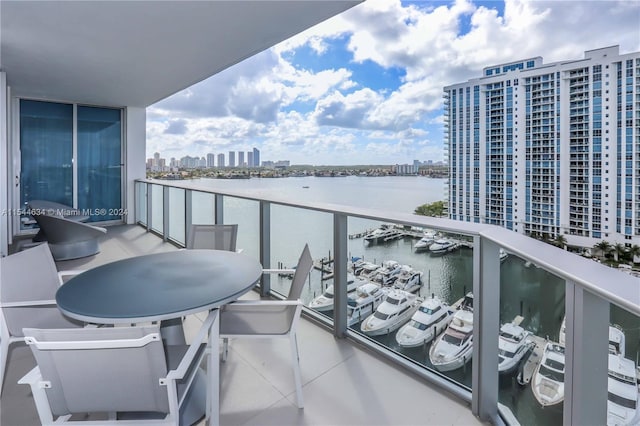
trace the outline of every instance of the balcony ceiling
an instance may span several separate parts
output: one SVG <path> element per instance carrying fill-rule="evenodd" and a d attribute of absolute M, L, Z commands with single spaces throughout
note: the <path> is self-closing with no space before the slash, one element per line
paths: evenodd
<path fill-rule="evenodd" d="M 0 5 L 0 68 L 6 72 L 8 84 L 15 95 L 109 106 L 130 106 L 145 107 L 213 75 L 235 64 L 361 2 L 359 1 L 56 1 L 17 1 L 1 0 Z"/>

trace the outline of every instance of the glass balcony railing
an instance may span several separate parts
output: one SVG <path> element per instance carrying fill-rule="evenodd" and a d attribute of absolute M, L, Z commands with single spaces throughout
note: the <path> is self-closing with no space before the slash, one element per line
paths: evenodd
<path fill-rule="evenodd" d="M 136 220 L 147 229 L 181 246 L 186 228 L 195 223 L 238 223 L 238 246 L 247 255 L 259 258 L 265 268 L 293 267 L 304 244 L 309 244 L 315 263 L 302 296 L 307 316 L 328 326 L 336 336 L 355 340 L 400 366 L 471 403 L 472 413 L 496 424 L 607 424 L 607 415 L 630 415 L 632 402 L 617 395 L 621 367 L 636 371 L 640 324 L 640 281 L 632 276 L 508 230 L 494 226 L 324 204 L 300 203 L 243 192 L 215 191 L 201 187 L 196 182 L 143 180 L 136 182 Z M 286 295 L 292 280 L 286 274 L 266 277 L 260 285 L 261 294 Z"/>

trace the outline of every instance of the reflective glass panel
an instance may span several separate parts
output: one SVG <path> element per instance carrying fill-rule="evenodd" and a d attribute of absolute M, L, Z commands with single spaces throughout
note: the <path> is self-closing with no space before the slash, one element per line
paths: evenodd
<path fill-rule="evenodd" d="M 32 200 L 47 200 L 73 207 L 73 106 L 69 104 L 54 103 L 26 100 L 20 100 L 20 148 L 21 152 L 20 201 L 20 207 L 26 209 L 28 202 Z M 36 223 L 27 215 L 22 215 L 21 220 L 21 229 L 32 228 Z"/>
<path fill-rule="evenodd" d="M 91 212 L 89 221 L 94 222 L 112 220 L 121 220 L 123 213 L 122 208 L 121 185 L 121 137 L 122 133 L 121 122 L 121 111 L 117 109 L 77 106 L 77 157 L 78 195 L 78 208 Z"/>

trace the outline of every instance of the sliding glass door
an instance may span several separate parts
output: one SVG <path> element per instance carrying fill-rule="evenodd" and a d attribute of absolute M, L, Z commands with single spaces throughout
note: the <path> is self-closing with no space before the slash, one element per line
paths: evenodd
<path fill-rule="evenodd" d="M 91 210 L 91 221 L 98 221 L 117 220 L 121 218 L 121 133 L 121 110 L 81 106 L 77 107 L 77 206 L 81 209 Z"/>
<path fill-rule="evenodd" d="M 120 109 L 93 107 L 22 99 L 20 103 L 20 208 L 24 210 L 20 220 L 20 230 L 28 229 L 36 225 L 26 212 L 30 200 L 48 200 L 81 209 L 91 222 L 122 220 L 122 117 Z"/>

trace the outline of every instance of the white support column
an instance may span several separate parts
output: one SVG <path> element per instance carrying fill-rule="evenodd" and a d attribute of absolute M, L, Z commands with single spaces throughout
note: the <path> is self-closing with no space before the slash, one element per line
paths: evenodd
<path fill-rule="evenodd" d="M 260 227 L 260 260 L 264 269 L 270 269 L 271 265 L 270 249 L 271 245 L 270 240 L 270 203 L 265 201 L 260 201 L 259 207 L 260 211 L 259 213 Z M 269 295 L 271 288 L 270 274 L 263 274 L 261 284 L 261 295 L 265 296 Z"/>
<path fill-rule="evenodd" d="M 162 186 L 163 192 L 163 239 L 166 243 L 170 236 L 170 210 L 170 187 L 166 186 Z"/>
<path fill-rule="evenodd" d="M 347 333 L 347 263 L 348 253 L 347 242 L 348 238 L 347 231 L 347 215 L 334 213 L 334 217 L 333 234 L 334 260 L 333 264 L 334 268 L 334 333 L 335 337 L 345 337 Z"/>
<path fill-rule="evenodd" d="M 566 297 L 565 301 L 566 317 L 565 378 L 565 393 L 563 419 L 563 425 L 605 425 L 607 420 L 607 396 L 608 350 L 609 302 L 598 297 L 570 281 L 566 281 Z"/>
<path fill-rule="evenodd" d="M 147 195 L 146 201 L 147 205 L 146 212 L 146 226 L 147 232 L 150 232 L 152 228 L 153 212 L 152 205 L 153 207 L 153 185 L 146 183 L 146 197 Z"/>
<path fill-rule="evenodd" d="M 0 172 L 0 212 L 9 212 L 9 181 L 14 181 L 8 176 L 12 169 L 9 164 L 8 151 L 8 131 L 9 133 L 8 125 L 9 99 L 7 95 L 6 74 L 5 72 L 0 71 L 0 161 L 2 172 Z M 11 238 L 9 235 L 9 222 L 13 217 L 8 214 L 0 216 L 0 257 L 8 255 L 8 245 Z"/>
<path fill-rule="evenodd" d="M 220 194 L 215 194 L 215 203 L 214 208 L 215 220 L 214 224 L 224 224 L 224 207 L 223 209 L 224 203 L 224 196 Z"/>
<path fill-rule="evenodd" d="M 189 231 L 192 225 L 193 221 L 193 191 L 186 189 L 185 192 L 185 247 L 189 233 Z"/>
<path fill-rule="evenodd" d="M 482 237 L 474 237 L 473 268 L 474 321 L 473 334 L 472 387 L 472 413 L 484 421 L 493 422 L 497 419 L 498 387 L 498 345 L 499 323 L 500 293 L 500 272 L 499 245 Z"/>
<path fill-rule="evenodd" d="M 134 224 L 136 219 L 134 214 L 135 208 L 135 179 L 144 179 L 146 175 L 146 108 L 128 107 L 124 111 L 124 142 L 122 159 L 124 165 L 124 169 L 122 178 L 125 184 L 123 186 L 123 207 L 127 213 L 123 219 L 127 224 Z M 147 216 L 150 218 L 150 211 Z M 150 229 L 150 221 L 149 224 L 148 229 Z M 150 197 L 150 188 L 148 188 L 149 192 Z"/>

